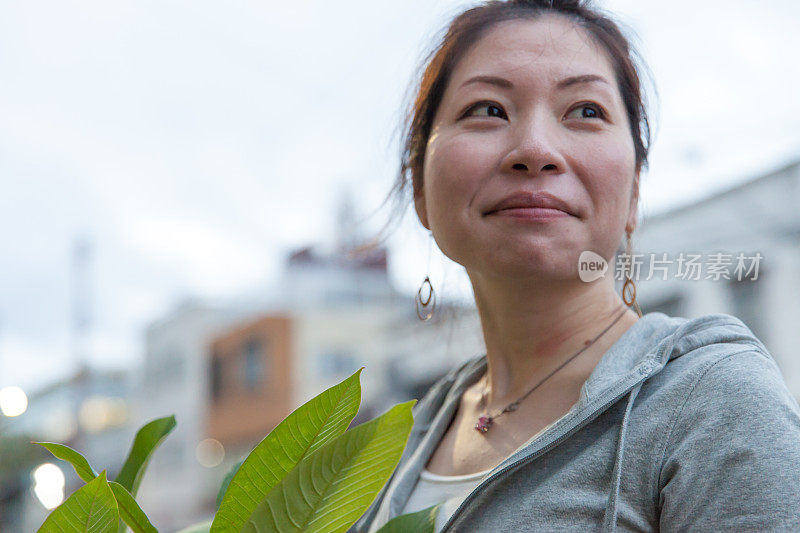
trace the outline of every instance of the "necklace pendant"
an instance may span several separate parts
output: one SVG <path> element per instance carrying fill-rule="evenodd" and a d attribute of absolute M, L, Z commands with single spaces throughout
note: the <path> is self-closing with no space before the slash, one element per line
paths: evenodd
<path fill-rule="evenodd" d="M 482 433 L 486 433 L 490 428 L 493 422 L 493 417 L 484 415 L 478 418 L 478 422 L 475 426 L 474 429 Z"/>

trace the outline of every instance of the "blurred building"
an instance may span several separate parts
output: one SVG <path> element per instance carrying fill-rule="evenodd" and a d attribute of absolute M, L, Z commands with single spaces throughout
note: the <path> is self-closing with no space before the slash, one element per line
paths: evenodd
<path fill-rule="evenodd" d="M 479 342 L 471 347 L 467 341 L 478 337 L 460 335 L 454 351 L 436 365 L 429 360 L 446 352 L 443 334 L 432 331 L 454 326 L 441 318 L 449 313 L 455 316 L 455 307 L 441 304 L 436 319 L 423 325 L 416 316 L 413 297 L 399 293 L 390 282 L 386 249 L 380 248 L 353 253 L 363 241 L 358 234 L 346 201 L 339 213 L 337 237 L 331 246 L 303 247 L 290 252 L 279 278 L 269 288 L 223 302 L 188 302 L 148 328 L 146 354 L 137 414 L 138 423 L 175 412 L 178 426 L 154 456 L 138 494 L 143 508 L 157 526 L 171 531 L 211 517 L 219 484 L 232 465 L 242 458 L 296 407 L 362 368 L 362 405 L 356 423 L 373 417 L 394 403 L 413 397 L 446 371 L 454 359 L 472 357 L 482 349 Z M 429 341 L 409 340 L 417 334 Z"/>
<path fill-rule="evenodd" d="M 208 352 L 211 339 L 247 314 L 248 310 L 219 304 L 186 300 L 167 316 L 149 326 L 146 333 L 146 352 L 136 391 L 136 425 L 141 426 L 150 420 L 175 414 L 177 426 L 153 455 L 141 484 L 137 498 L 142 508 L 159 529 L 173 531 L 194 523 L 207 514 L 208 506 L 199 496 L 198 490 L 209 483 L 206 473 L 197 460 L 197 448 L 204 437 L 210 383 L 208 369 Z"/>
<path fill-rule="evenodd" d="M 800 359 L 796 353 L 800 342 L 800 329 L 797 324 L 800 313 L 800 160 L 693 203 L 645 219 L 634 242 L 634 256 L 641 254 L 641 270 L 637 279 L 637 297 L 644 311 L 658 310 L 671 315 L 693 317 L 708 313 L 727 313 L 740 318 L 769 349 L 782 371 L 789 389 L 800 399 Z"/>
<path fill-rule="evenodd" d="M 212 341 L 209 357 L 210 391 L 210 408 L 207 421 L 207 434 L 219 440 L 229 452 L 235 444 L 258 442 L 291 411 L 293 404 L 292 391 L 292 320 L 287 316 L 274 315 L 252 319 L 236 326 Z"/>
<path fill-rule="evenodd" d="M 110 480 L 117 475 L 129 450 L 134 431 L 130 423 L 131 395 L 132 386 L 128 373 L 84 368 L 69 378 L 52 384 L 30 395 L 27 410 L 21 415 L 12 419 L 0 419 L 0 448 L 9 443 L 17 449 L 0 451 L 4 458 L 12 456 L 15 464 L 0 464 L 0 475 L 4 480 L 0 505 L 0 531 L 36 531 L 49 512 L 43 504 L 57 505 L 61 501 L 51 495 L 60 491 L 53 487 L 36 486 L 34 471 L 42 463 L 54 463 L 60 470 L 57 476 L 38 480 L 43 484 L 51 483 L 60 485 L 62 499 L 84 484 L 68 463 L 56 459 L 47 451 L 31 442 L 56 442 L 65 444 L 83 454 L 96 471 L 107 470 Z M 44 491 L 52 497 L 43 500 L 36 496 Z M 10 480 L 5 476 L 13 469 Z"/>
<path fill-rule="evenodd" d="M 276 313 L 248 318 L 212 340 L 208 354 L 210 388 L 208 397 L 203 399 L 208 407 L 203 437 L 205 442 L 218 448 L 217 457 L 199 458 L 211 469 L 206 472 L 206 484 L 196 495 L 203 500 L 208 515 L 213 511 L 221 478 L 287 415 L 294 408 L 292 376 L 295 370 L 292 357 L 295 350 L 292 332 L 292 321 L 290 316 Z"/>
<path fill-rule="evenodd" d="M 431 322 L 422 324 L 416 316 L 413 298 L 398 294 L 389 281 L 384 249 L 356 257 L 349 256 L 345 250 L 328 252 L 305 248 L 292 252 L 274 294 L 282 294 L 281 301 L 241 321 L 213 339 L 208 352 L 210 381 L 207 433 L 204 437 L 219 443 L 225 451 L 224 459 L 210 479 L 215 481 L 204 488 L 204 499 L 211 509 L 219 482 L 232 465 L 241 459 L 295 408 L 354 373 L 363 365 L 361 407 L 355 423 L 371 419 L 395 403 L 416 397 L 450 368 L 454 361 L 476 355 L 482 348 L 479 332 L 472 331 L 470 335 L 456 334 L 457 340 L 450 343 L 443 329 L 451 330 L 467 316 L 474 318 L 468 325 L 475 327 L 474 312 L 442 304 Z"/>
<path fill-rule="evenodd" d="M 433 316 L 428 322 L 421 324 L 415 313 L 410 317 L 395 324 L 390 340 L 390 348 L 391 354 L 386 372 L 387 382 L 383 385 L 389 393 L 386 406 L 412 398 L 420 399 L 439 378 L 465 361 L 486 352 L 479 316 L 474 305 L 452 303 L 437 308 Z"/>

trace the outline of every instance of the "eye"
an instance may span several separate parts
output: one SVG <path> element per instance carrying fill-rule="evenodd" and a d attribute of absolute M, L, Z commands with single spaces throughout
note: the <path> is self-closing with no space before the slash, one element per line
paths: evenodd
<path fill-rule="evenodd" d="M 504 110 L 498 105 L 492 102 L 479 102 L 472 105 L 463 113 L 461 118 L 464 118 L 472 116 L 481 116 L 490 117 L 507 118 Z M 474 110 L 486 108 L 487 109 L 487 115 L 476 115 L 472 113 Z"/>
<path fill-rule="evenodd" d="M 596 104 L 587 102 L 578 105 L 568 112 L 566 116 L 568 118 L 602 119 L 606 119 L 606 114 L 602 107 Z M 580 112 L 577 116 L 573 116 L 576 112 Z"/>

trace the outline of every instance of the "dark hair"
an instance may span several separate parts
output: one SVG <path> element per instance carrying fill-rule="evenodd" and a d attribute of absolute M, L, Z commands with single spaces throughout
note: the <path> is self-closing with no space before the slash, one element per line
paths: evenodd
<path fill-rule="evenodd" d="M 391 198 L 395 198 L 395 208 L 381 233 L 385 231 L 391 222 L 400 218 L 409 203 L 406 193 L 410 180 L 412 187 L 411 196 L 422 189 L 423 181 L 422 171 L 426 147 L 434 118 L 455 66 L 465 54 L 487 31 L 500 22 L 523 19 L 536 19 L 546 14 L 555 14 L 566 17 L 581 27 L 609 53 L 616 76 L 616 80 L 627 114 L 635 148 L 636 169 L 647 168 L 651 133 L 640 76 L 646 65 L 611 16 L 592 6 L 592 0 L 492 0 L 460 13 L 450 22 L 440 42 L 425 58 L 420 82 L 414 85 L 415 96 L 409 102 L 402 126 L 403 132 L 399 173 L 382 206 Z M 361 249 L 375 247 L 385 236 L 376 239 Z"/>

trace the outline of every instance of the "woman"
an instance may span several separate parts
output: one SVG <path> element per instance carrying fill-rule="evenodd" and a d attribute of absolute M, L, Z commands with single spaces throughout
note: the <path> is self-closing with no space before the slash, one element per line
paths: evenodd
<path fill-rule="evenodd" d="M 637 68 L 628 42 L 610 19 L 579 1 L 520 0 L 482 4 L 456 17 L 426 66 L 410 120 L 399 191 L 410 171 L 416 213 L 445 255 L 465 267 L 473 288 L 487 351 L 439 381 L 415 408 L 415 423 L 405 453 L 392 478 L 353 531 L 374 531 L 395 516 L 439 504 L 436 529 L 445 531 L 612 530 L 800 530 L 800 411 L 765 346 L 735 317 L 718 313 L 690 320 L 653 312 L 641 317 L 630 278 L 622 298 L 616 291 L 611 274 L 586 283 L 578 275 L 579 254 L 590 250 L 611 262 L 624 235 L 629 246 L 636 223 L 640 171 L 647 161 L 648 131 Z"/>

